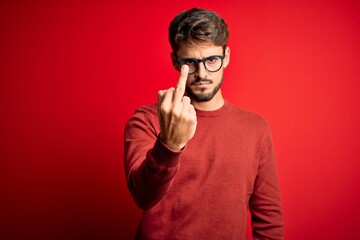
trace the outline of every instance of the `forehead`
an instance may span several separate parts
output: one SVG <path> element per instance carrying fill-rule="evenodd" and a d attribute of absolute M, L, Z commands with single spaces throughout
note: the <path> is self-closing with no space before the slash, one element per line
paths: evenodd
<path fill-rule="evenodd" d="M 178 58 L 197 58 L 199 59 L 207 57 L 214 55 L 222 55 L 223 53 L 223 47 L 221 46 L 217 46 L 211 43 L 192 43 L 190 44 L 182 44 L 176 53 L 176 54 Z"/>

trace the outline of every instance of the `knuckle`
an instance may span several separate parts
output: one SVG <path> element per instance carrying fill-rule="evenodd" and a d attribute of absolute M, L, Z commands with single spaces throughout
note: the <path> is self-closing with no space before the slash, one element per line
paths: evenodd
<path fill-rule="evenodd" d="M 174 88 L 170 88 L 164 91 L 164 96 L 171 95 L 173 94 L 174 90 Z"/>
<path fill-rule="evenodd" d="M 181 111 L 178 110 L 178 108 L 174 107 L 171 112 L 172 116 L 176 118 L 180 118 L 181 116 Z"/>
<path fill-rule="evenodd" d="M 190 123 L 194 120 L 193 119 L 188 113 L 184 118 L 186 122 Z"/>
<path fill-rule="evenodd" d="M 191 123 L 197 122 L 197 120 L 196 115 L 191 112 L 186 112 L 188 113 L 183 114 L 182 118 L 183 116 L 184 121 Z"/>
<path fill-rule="evenodd" d="M 182 102 L 183 101 L 185 103 L 190 103 L 191 101 L 189 97 L 187 96 L 183 96 Z"/>
<path fill-rule="evenodd" d="M 191 122 L 197 122 L 197 119 L 195 114 L 188 114 L 191 116 L 189 118 Z"/>
<path fill-rule="evenodd" d="M 167 90 L 159 90 L 158 93 L 159 98 L 160 97 L 164 97 L 165 93 L 166 95 Z"/>
<path fill-rule="evenodd" d="M 159 107 L 160 112 L 163 113 L 168 113 L 169 111 L 169 107 L 165 104 L 161 104 Z"/>
<path fill-rule="evenodd" d="M 183 87 L 179 86 L 177 86 L 175 90 L 178 94 L 179 93 L 183 92 Z"/>

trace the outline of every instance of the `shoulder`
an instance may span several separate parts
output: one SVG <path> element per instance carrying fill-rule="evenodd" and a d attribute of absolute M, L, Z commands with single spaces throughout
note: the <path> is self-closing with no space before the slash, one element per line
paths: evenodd
<path fill-rule="evenodd" d="M 137 115 L 145 115 L 143 114 L 148 115 L 156 115 L 157 117 L 157 104 L 148 104 L 150 105 L 145 105 L 140 107 L 137 109 L 136 109 L 134 114 Z"/>
<path fill-rule="evenodd" d="M 268 121 L 262 116 L 258 114 L 237 106 L 229 102 L 226 103 L 229 105 L 229 114 L 244 123 L 255 124 L 264 125 L 268 125 Z"/>
<path fill-rule="evenodd" d="M 267 119 L 264 118 L 264 117 L 257 113 L 252 112 L 243 108 L 237 106 L 231 103 L 228 103 L 229 105 L 228 117 L 233 125 L 234 128 L 239 128 L 243 131 L 248 133 L 252 133 L 256 135 L 266 135 L 270 133 L 270 125 Z"/>
<path fill-rule="evenodd" d="M 136 139 L 140 137 L 140 136 L 144 136 L 146 135 L 152 137 L 150 138 L 155 138 L 157 135 L 159 131 L 159 126 L 157 112 L 157 104 L 152 104 L 150 105 L 146 105 L 142 106 L 135 110 L 135 111 L 128 121 L 126 122 L 125 127 L 125 136 L 130 139 Z"/>
<path fill-rule="evenodd" d="M 135 111 L 126 124 L 126 128 L 141 125 L 145 125 L 143 126 L 150 125 L 156 125 L 158 120 L 157 111 L 157 104 L 148 104 L 150 105 L 145 105 L 138 108 Z"/>

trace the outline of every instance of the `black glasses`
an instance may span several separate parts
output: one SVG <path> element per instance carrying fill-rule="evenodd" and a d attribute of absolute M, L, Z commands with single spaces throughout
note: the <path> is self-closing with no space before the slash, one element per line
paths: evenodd
<path fill-rule="evenodd" d="M 177 60 L 178 64 L 181 66 L 185 64 L 189 66 L 189 73 L 187 74 L 193 74 L 198 70 L 199 64 L 201 61 L 203 63 L 206 70 L 210 72 L 216 72 L 220 70 L 223 64 L 223 59 L 224 61 L 225 56 L 218 55 L 214 55 L 202 59 L 190 58 L 185 58 Z"/>

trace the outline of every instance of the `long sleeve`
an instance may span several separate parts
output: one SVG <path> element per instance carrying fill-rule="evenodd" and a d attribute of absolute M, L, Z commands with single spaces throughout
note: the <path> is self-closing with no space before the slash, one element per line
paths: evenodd
<path fill-rule="evenodd" d="M 125 172 L 129 190 L 137 205 L 144 210 L 150 209 L 165 197 L 171 187 L 174 178 L 179 168 L 179 162 L 182 152 L 174 152 L 169 149 L 158 139 L 159 129 L 154 107 L 141 108 L 135 112 L 134 116 L 126 123 L 124 138 L 124 156 Z"/>
<path fill-rule="evenodd" d="M 222 108 L 212 111 L 204 111 L 196 109 L 198 123 L 195 135 L 188 143 L 182 152 L 174 152 L 167 148 L 158 138 L 160 131 L 156 105 L 145 106 L 136 111 L 125 127 L 125 171 L 129 189 L 137 205 L 144 210 L 135 239 L 175 239 L 206 239 L 246 239 L 248 207 L 252 214 L 253 239 L 260 240 L 269 239 L 276 240 L 283 239 L 283 228 L 281 204 L 274 153 L 269 125 L 261 116 L 243 110 L 226 101 Z"/>
<path fill-rule="evenodd" d="M 253 193 L 249 203 L 252 219 L 253 235 L 254 239 L 265 239 L 278 240 L 283 239 L 283 224 L 281 200 L 280 195 L 276 165 L 275 156 L 270 131 L 268 125 L 267 125 L 262 143 L 259 163 L 257 175 L 255 181 Z"/>

